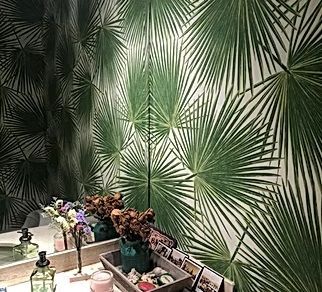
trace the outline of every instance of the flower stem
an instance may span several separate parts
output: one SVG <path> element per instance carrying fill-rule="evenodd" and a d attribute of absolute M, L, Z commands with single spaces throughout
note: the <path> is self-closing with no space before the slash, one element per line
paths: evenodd
<path fill-rule="evenodd" d="M 63 235 L 64 243 L 65 250 L 69 249 L 68 248 L 67 243 L 67 235 L 65 231 L 63 231 Z"/>

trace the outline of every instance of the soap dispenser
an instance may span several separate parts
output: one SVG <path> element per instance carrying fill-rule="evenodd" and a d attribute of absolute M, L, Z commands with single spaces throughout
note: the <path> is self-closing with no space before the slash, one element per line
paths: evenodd
<path fill-rule="evenodd" d="M 50 262 L 46 257 L 46 251 L 43 251 L 39 252 L 39 259 L 36 263 L 36 267 L 33 271 L 30 277 L 31 287 L 31 292 L 52 292 L 56 290 L 54 279 L 56 271 L 57 270 L 53 267 L 49 267 Z"/>
<path fill-rule="evenodd" d="M 28 228 L 22 228 L 22 230 L 17 233 L 22 233 L 22 235 L 19 239 L 21 243 L 20 244 L 13 247 L 13 254 L 14 260 L 18 260 L 28 258 L 32 258 L 37 256 L 38 252 L 38 244 L 33 243 L 31 242 L 33 233 L 32 235 L 28 230 Z"/>

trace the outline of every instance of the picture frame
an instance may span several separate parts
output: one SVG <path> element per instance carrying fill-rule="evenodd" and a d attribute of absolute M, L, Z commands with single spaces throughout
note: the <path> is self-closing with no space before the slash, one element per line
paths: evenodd
<path fill-rule="evenodd" d="M 154 251 L 161 256 L 167 259 L 168 259 L 169 255 L 170 255 L 172 250 L 167 246 L 161 242 L 158 242 L 157 246 Z"/>
<path fill-rule="evenodd" d="M 200 273 L 198 280 L 194 285 L 194 291 L 197 292 L 219 292 L 223 291 L 224 283 L 224 277 L 220 275 L 220 274 L 209 268 L 205 266 Z"/>
<path fill-rule="evenodd" d="M 180 268 L 181 268 L 184 260 L 189 257 L 186 253 L 180 250 L 173 248 L 168 258 L 171 262 Z"/>
<path fill-rule="evenodd" d="M 199 264 L 190 258 L 186 257 L 188 258 L 185 258 L 182 264 L 181 269 L 185 271 L 191 275 L 192 277 L 193 282 L 192 286 L 194 287 L 199 275 L 202 270 L 203 267 Z"/>
<path fill-rule="evenodd" d="M 177 241 L 176 239 L 157 228 L 153 226 L 152 228 L 151 226 L 151 231 L 149 236 L 148 239 L 150 249 L 155 250 L 155 249 L 157 246 L 158 242 L 162 242 L 165 245 L 170 248 L 176 248 L 177 246 Z"/>

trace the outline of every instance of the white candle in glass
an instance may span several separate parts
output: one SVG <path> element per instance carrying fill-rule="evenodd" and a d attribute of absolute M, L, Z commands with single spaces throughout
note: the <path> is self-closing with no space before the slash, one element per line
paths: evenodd
<path fill-rule="evenodd" d="M 93 273 L 91 277 L 90 283 L 90 287 L 92 292 L 112 292 L 113 290 L 113 276 L 112 272 L 105 270 L 101 270 L 103 271 L 98 271 Z"/>

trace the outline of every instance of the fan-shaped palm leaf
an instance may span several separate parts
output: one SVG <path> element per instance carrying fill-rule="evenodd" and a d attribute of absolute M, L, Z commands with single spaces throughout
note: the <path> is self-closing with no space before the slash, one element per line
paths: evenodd
<path fill-rule="evenodd" d="M 265 141 L 266 133 L 263 126 L 260 126 L 259 116 L 252 117 L 253 112 L 248 104 L 242 105 L 240 98 L 226 98 L 222 106 L 219 103 L 219 99 L 209 95 L 204 94 L 187 114 L 189 121 L 186 128 L 174 133 L 174 142 L 177 156 L 181 158 L 182 162 L 190 171 L 194 180 L 194 189 L 196 198 L 199 202 L 202 213 L 218 222 L 225 218 L 230 225 L 235 226 L 232 218 L 236 218 L 240 215 L 244 216 L 250 206 L 258 208 L 256 202 L 261 202 L 263 194 L 259 191 L 266 191 L 266 186 L 272 183 L 269 177 L 274 177 L 276 167 L 267 165 L 271 158 L 264 158 L 273 151 L 265 148 L 271 145 Z M 213 102 L 208 102 L 213 98 Z"/>
<path fill-rule="evenodd" d="M 159 227 L 175 237 L 183 247 L 188 243 L 187 238 L 183 235 L 192 233 L 195 212 L 189 203 L 192 199 L 191 193 L 192 191 L 192 184 L 191 180 L 187 179 L 187 175 L 180 165 L 180 163 L 169 149 L 169 144 L 164 142 L 158 149 L 153 149 L 150 157 L 148 154 L 147 146 L 137 140 L 127 150 L 121 163 L 121 169 L 120 188 L 126 194 L 125 198 L 128 205 L 133 206 L 141 210 L 149 206 L 153 208 L 157 215 L 156 222 Z M 149 165 L 148 159 L 151 159 L 151 164 Z"/>
<path fill-rule="evenodd" d="M 252 223 L 249 230 L 249 235 L 257 248 L 255 249 L 251 246 L 247 246 L 243 254 L 258 270 L 253 270 L 255 276 L 260 279 L 266 287 L 265 291 L 283 292 L 290 291 L 298 292 L 302 291 L 313 292 L 321 291 L 322 287 L 322 229 L 321 222 L 322 206 L 316 204 L 316 201 L 303 199 L 311 197 L 314 198 L 316 194 L 310 194 L 308 190 L 304 191 L 302 195 L 298 189 L 295 193 L 291 186 L 287 190 L 283 183 L 283 187 L 276 189 L 277 194 L 276 199 L 272 206 L 267 208 L 268 215 L 263 217 L 259 215 L 260 221 L 255 218 L 250 219 Z"/>
<path fill-rule="evenodd" d="M 279 157 L 285 156 L 287 160 L 292 159 L 296 179 L 300 180 L 300 173 L 304 178 L 308 177 L 313 185 L 316 178 L 320 186 L 321 184 L 322 150 L 322 130 L 320 125 L 322 124 L 322 100 L 321 96 L 322 88 L 322 40 L 321 36 L 322 28 L 321 20 L 320 22 L 322 5 L 320 2 L 314 6 L 310 0 L 304 3 L 304 9 L 300 8 L 303 12 L 301 18 L 294 18 L 294 24 L 299 28 L 293 31 L 289 48 L 287 64 L 283 65 L 284 70 L 266 79 L 263 87 L 257 93 L 258 103 L 261 107 L 261 111 L 265 113 L 265 120 L 270 128 L 274 127 L 274 132 L 273 141 L 279 141 Z"/>
<path fill-rule="evenodd" d="M 124 66 L 125 60 L 125 48 L 123 36 L 121 29 L 121 16 L 116 4 L 112 1 L 106 1 L 101 18 L 102 18 L 96 38 L 96 49 L 95 54 L 97 78 L 102 86 L 108 86 L 121 77 L 121 72 Z"/>
<path fill-rule="evenodd" d="M 76 64 L 76 55 L 75 48 L 73 43 L 71 34 L 68 32 L 62 32 L 59 37 L 59 41 L 57 45 L 56 60 L 57 75 L 60 82 L 61 91 L 64 93 L 69 94 L 71 89 L 73 80 L 74 72 L 74 68 Z"/>
<path fill-rule="evenodd" d="M 129 123 L 121 119 L 117 104 L 111 98 L 106 95 L 102 101 L 95 120 L 94 129 L 94 136 L 95 146 L 102 161 L 102 170 L 106 173 L 108 181 L 113 181 L 119 173 L 120 166 L 121 154 L 128 145 L 127 144 L 130 140 L 130 128 Z"/>
<path fill-rule="evenodd" d="M 14 26 L 12 28 L 18 36 L 29 42 L 30 41 L 40 37 L 42 31 L 43 17 L 45 13 L 46 1 L 40 0 L 9 0 L 5 1 L 1 1 L 0 5 L 0 9 L 10 20 Z"/>
<path fill-rule="evenodd" d="M 12 24 L 9 18 L 6 16 L 1 8 L 1 3 L 0 6 L 0 28 L 1 26 L 0 33 L 0 55 L 4 54 L 6 52 L 10 51 L 10 47 L 11 48 L 18 44 L 15 34 L 15 32 L 12 28 Z"/>
<path fill-rule="evenodd" d="M 6 184 L 4 178 L 2 178 L 0 173 L 0 230 L 3 230 L 15 228 L 16 229 L 21 227 L 24 222 L 26 215 L 30 212 L 39 208 L 38 202 L 35 200 L 24 200 L 18 197 L 13 196 L 6 187 Z"/>
<path fill-rule="evenodd" d="M 127 148 L 126 154 L 123 155 L 123 159 L 121 161 L 121 168 L 120 185 L 121 191 L 125 194 L 124 198 L 127 206 L 130 206 L 140 210 L 143 210 L 149 207 L 148 188 L 148 177 L 149 173 L 148 168 L 148 159 L 147 146 L 137 138 L 136 138 L 134 142 Z"/>
<path fill-rule="evenodd" d="M 0 126 L 0 172 L 3 171 L 3 175 L 6 175 L 6 168 L 11 165 L 15 163 L 15 162 L 23 157 L 23 155 L 20 148 L 18 147 L 17 142 L 13 135 L 6 129 L 1 125 Z"/>
<path fill-rule="evenodd" d="M 270 70 L 274 67 L 273 56 L 279 59 L 279 48 L 285 48 L 282 36 L 286 36 L 284 25 L 289 23 L 292 16 L 297 13 L 293 10 L 290 1 L 278 0 L 274 1 L 270 0 L 246 0 L 242 1 L 228 0 L 208 0 L 204 1 L 199 1 L 193 12 L 192 23 L 189 27 L 186 32 L 187 37 L 186 41 L 191 57 L 193 67 L 198 71 L 201 79 L 208 85 L 214 85 L 221 86 L 226 84 L 226 89 L 232 84 L 243 90 L 247 84 L 253 85 L 254 71 L 256 67 L 260 69 L 263 78 L 265 68 Z"/>
<path fill-rule="evenodd" d="M 126 38 L 130 44 L 138 46 L 139 44 L 144 45 L 146 40 L 151 41 L 152 36 L 158 39 L 164 39 L 170 36 L 178 36 L 181 30 L 183 25 L 187 20 L 190 13 L 190 9 L 191 1 L 187 0 L 177 0 L 175 1 L 171 0 L 157 1 L 145 0 L 141 1 L 129 0 L 122 0 L 120 3 L 121 9 L 124 13 L 124 22 L 123 26 L 126 34 Z"/>
<path fill-rule="evenodd" d="M 99 94 L 98 88 L 94 85 L 93 79 L 94 79 L 91 65 L 87 57 L 82 56 L 77 65 L 75 69 L 74 76 L 74 80 L 72 94 L 72 100 L 76 102 L 77 106 L 78 116 L 83 125 L 87 125 L 91 124 L 93 116 L 93 111 L 97 95 Z"/>
<path fill-rule="evenodd" d="M 100 11 L 104 1 L 94 0 L 83 0 L 81 1 L 77 1 L 74 13 L 73 14 L 73 35 L 76 41 L 86 53 L 88 57 L 92 59 L 94 57 L 96 38 L 97 33 L 99 29 L 100 21 Z"/>
<path fill-rule="evenodd" d="M 59 185 L 60 191 L 59 189 L 59 194 L 49 194 L 52 195 L 57 195 L 66 199 L 66 200 L 73 201 L 82 200 L 82 193 L 80 184 L 77 179 L 77 171 L 76 173 L 77 166 L 75 162 L 75 158 L 74 155 L 64 155 L 64 153 L 61 153 L 58 169 L 58 179 Z"/>
<path fill-rule="evenodd" d="M 92 141 L 88 134 L 83 134 L 80 139 L 79 144 L 78 150 L 76 156 L 76 164 L 77 166 L 76 177 L 81 187 L 81 192 L 83 196 L 89 194 L 93 194 L 97 192 L 102 186 L 103 182 L 102 180 L 101 165 L 97 155 L 96 155 Z"/>
<path fill-rule="evenodd" d="M 47 191 L 47 175 L 46 156 L 44 151 L 34 151 L 29 154 L 24 153 L 24 158 L 17 160 L 14 165 L 10 167 L 10 174 L 8 177 L 8 187 L 9 191 L 17 196 L 22 199 L 35 199 L 36 201 L 43 198 Z"/>
<path fill-rule="evenodd" d="M 191 101 L 195 95 L 197 87 L 193 85 L 195 80 L 192 73 L 189 69 L 187 63 L 182 56 L 181 47 L 176 41 L 170 42 L 170 41 L 161 45 L 157 44 L 152 46 L 151 55 L 151 98 L 150 102 L 151 114 L 151 130 L 154 143 L 156 143 L 159 139 L 169 135 L 171 129 L 183 127 L 186 122 L 185 120 L 186 116 L 185 113 L 190 105 Z"/>
<path fill-rule="evenodd" d="M 0 68 L 2 72 L 2 80 L 7 81 L 7 83 L 10 87 L 15 88 L 19 91 L 28 94 L 37 93 L 41 93 L 40 89 L 43 81 L 44 71 L 44 57 L 41 45 L 38 41 L 33 43 L 21 44 L 20 45 L 10 49 L 0 60 Z"/>
<path fill-rule="evenodd" d="M 145 59 L 141 53 L 134 52 L 133 54 L 129 54 L 129 59 L 126 77 L 122 81 L 119 89 L 120 95 L 118 100 L 120 113 L 121 113 L 121 119 L 128 121 L 139 135 L 141 135 L 141 138 L 146 140 L 148 136 L 149 114 L 149 100 L 148 96 L 149 92 L 148 83 L 148 72 L 146 66 Z"/>
<path fill-rule="evenodd" d="M 242 236 L 235 240 L 233 240 L 237 243 L 230 247 L 227 244 L 227 240 L 222 236 L 222 232 L 215 229 L 214 225 L 207 221 L 203 221 L 197 222 L 195 232 L 193 237 L 190 237 L 192 244 L 189 248 L 189 252 L 191 255 L 227 278 L 233 281 L 238 291 L 247 292 L 266 291 L 264 286 L 254 276 L 252 272 L 251 264 L 240 256 L 242 246 L 245 236 L 247 233 L 247 228 L 244 232 Z"/>
<path fill-rule="evenodd" d="M 36 96 L 27 99 L 24 95 L 21 100 L 18 100 L 16 95 L 15 105 L 14 109 L 8 113 L 5 118 L 5 124 L 16 137 L 19 142 L 22 148 L 26 148 L 32 151 L 42 150 L 45 145 L 45 137 L 47 128 L 47 124 L 45 114 L 45 110 L 41 100 Z"/>

